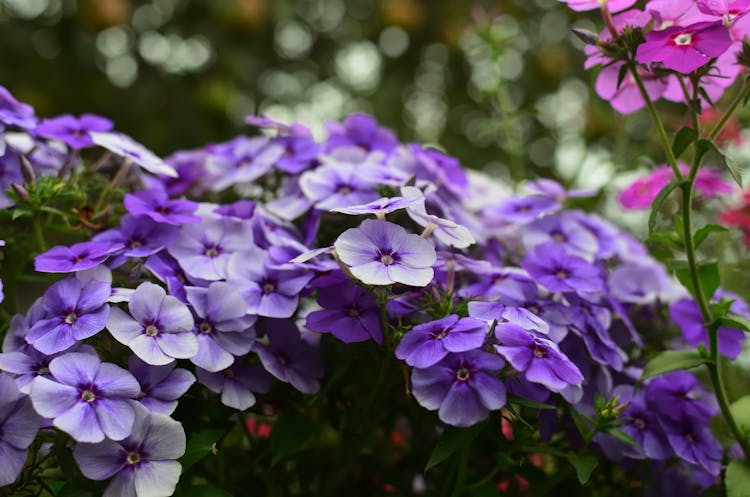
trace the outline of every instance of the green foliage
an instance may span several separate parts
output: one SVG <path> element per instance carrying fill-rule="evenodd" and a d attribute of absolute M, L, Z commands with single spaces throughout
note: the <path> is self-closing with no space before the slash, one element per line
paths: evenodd
<path fill-rule="evenodd" d="M 567 458 L 570 463 L 574 468 L 578 479 L 581 484 L 584 485 L 589 481 L 592 473 L 598 465 L 599 461 L 597 457 L 587 454 L 580 455 L 575 453 L 570 453 Z"/>
<path fill-rule="evenodd" d="M 425 466 L 425 472 L 446 460 L 454 454 L 468 446 L 487 426 L 487 422 L 483 422 L 468 428 L 464 428 L 446 427 L 442 436 L 432 452 Z"/>
<path fill-rule="evenodd" d="M 672 351 L 668 350 L 661 353 L 650 360 L 645 366 L 641 380 L 642 381 L 651 377 L 663 374 L 672 371 L 685 370 L 697 367 L 705 363 L 706 361 L 705 357 L 696 350 L 686 350 Z"/>
<path fill-rule="evenodd" d="M 739 460 L 732 460 L 728 465 L 726 472 L 725 482 L 727 493 L 727 497 L 750 497 L 750 467 L 745 461 Z"/>

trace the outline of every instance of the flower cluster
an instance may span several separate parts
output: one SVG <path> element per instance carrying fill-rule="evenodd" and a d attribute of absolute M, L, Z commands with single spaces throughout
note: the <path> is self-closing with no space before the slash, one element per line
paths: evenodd
<path fill-rule="evenodd" d="M 31 146 L 20 153 L 5 131 L 4 186 L 21 185 L 24 163 L 40 174 L 64 174 L 86 168 L 78 150 L 98 146 L 113 157 L 128 190 L 113 224 L 89 227 L 95 232 L 90 239 L 49 249 L 35 258 L 35 271 L 62 276 L 22 315 L 14 316 L 0 353 L 2 422 L 22 425 L 18 432 L 0 429 L 0 443 L 12 448 L 0 454 L 0 484 L 12 483 L 21 471 L 23 455 L 40 426 L 65 432 L 74 442 L 73 457 L 87 479 L 111 480 L 104 495 L 167 495 L 174 491 L 181 469 L 177 460 L 185 449 L 185 432 L 173 416 L 181 396 L 197 382 L 231 409 L 245 411 L 278 380 L 307 395 L 318 391 L 325 374 L 321 351 L 332 339 L 347 343 L 371 341 L 411 367 L 408 386 L 417 402 L 447 424 L 470 427 L 517 400 L 544 403 L 594 417 L 600 397 L 626 403 L 624 429 L 641 447 L 624 453 L 628 457 L 661 460 L 676 456 L 715 475 L 718 471 L 717 443 L 705 426 L 716 409 L 689 396 L 699 385 L 689 373 L 650 380 L 644 391 L 633 388 L 641 373 L 643 337 L 635 322 L 655 323 L 661 304 L 674 302 L 671 312 L 691 345 L 706 339 L 702 324 L 678 287 L 638 241 L 601 218 L 566 206 L 569 199 L 595 193 L 569 190 L 550 180 L 528 183 L 526 194 L 510 195 L 490 178 L 466 172 L 455 159 L 438 150 L 402 143 L 367 115 L 355 114 L 341 123 L 329 123 L 325 139 L 317 141 L 305 127 L 252 117 L 247 121 L 267 132 L 177 153 L 163 161 L 100 118 L 66 116 L 37 122 L 31 109 L 6 95 L 0 102 L 0 123 L 26 137 Z M 726 355 L 735 355 L 744 335 L 728 330 Z M 52 149 L 63 159 L 44 169 L 41 154 Z M 617 455 L 608 437 L 595 438 L 605 453 Z"/>

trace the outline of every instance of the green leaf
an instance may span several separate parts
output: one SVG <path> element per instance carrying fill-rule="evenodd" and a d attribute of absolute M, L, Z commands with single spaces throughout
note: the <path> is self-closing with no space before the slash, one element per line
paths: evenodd
<path fill-rule="evenodd" d="M 583 486 L 588 482 L 593 471 L 598 466 L 598 458 L 592 455 L 580 455 L 572 453 L 567 456 L 568 460 L 575 469 L 579 481 Z"/>
<path fill-rule="evenodd" d="M 714 261 L 699 264 L 698 269 L 699 277 L 704 295 L 709 299 L 714 295 L 720 284 L 720 276 L 718 268 L 718 263 Z M 689 267 L 685 266 L 676 270 L 676 274 L 679 280 L 692 295 L 696 293 L 693 287 Z"/>
<path fill-rule="evenodd" d="M 433 450 L 425 467 L 425 472 L 429 470 L 447 459 L 456 452 L 470 444 L 487 425 L 487 421 L 468 428 L 464 428 L 446 427 L 440 439 Z"/>
<path fill-rule="evenodd" d="M 649 217 L 648 228 L 649 235 L 653 232 L 656 222 L 657 215 L 662 203 L 666 200 L 673 190 L 680 185 L 680 181 L 675 179 L 665 186 L 656 196 L 652 205 Z"/>
<path fill-rule="evenodd" d="M 577 428 L 582 436 L 587 437 L 591 430 L 592 426 L 596 424 L 589 417 L 582 414 L 575 410 L 575 408 L 570 408 L 570 414 Z"/>
<path fill-rule="evenodd" d="M 74 480 L 65 484 L 56 495 L 56 497 L 96 497 L 96 492 L 90 489 L 85 487 L 85 482 L 78 480 Z"/>
<path fill-rule="evenodd" d="M 713 232 L 727 232 L 729 231 L 726 227 L 715 224 L 709 224 L 697 230 L 694 236 L 694 245 L 696 248 Z"/>
<path fill-rule="evenodd" d="M 270 438 L 272 453 L 272 465 L 276 464 L 287 456 L 294 454 L 303 450 L 314 432 L 314 428 L 311 422 L 307 417 L 297 414 L 289 414 L 279 418 L 275 424 Z"/>
<path fill-rule="evenodd" d="M 699 366 L 705 363 L 705 359 L 700 354 L 697 350 L 680 350 L 678 351 L 665 351 L 656 356 L 647 363 L 645 367 L 640 381 L 672 371 L 685 370 Z"/>
<path fill-rule="evenodd" d="M 607 433 L 616 438 L 636 448 L 640 448 L 640 445 L 626 433 L 620 429 L 614 428 L 610 428 Z"/>
<path fill-rule="evenodd" d="M 730 405 L 730 410 L 733 417 L 743 432 L 747 432 L 750 431 L 750 395 L 745 395 Z"/>
<path fill-rule="evenodd" d="M 216 445 L 225 434 L 225 430 L 213 429 L 198 431 L 188 440 L 185 454 L 179 460 L 182 465 L 183 472 L 198 462 L 210 453 L 214 451 Z"/>
<path fill-rule="evenodd" d="M 732 460 L 728 465 L 725 478 L 725 483 L 727 491 L 727 497 L 750 497 L 750 466 L 745 462 L 741 460 Z"/>
<path fill-rule="evenodd" d="M 508 394 L 507 398 L 508 402 L 522 406 L 531 408 L 539 410 L 551 410 L 556 409 L 556 406 L 544 403 L 537 402 L 532 400 L 517 396 L 512 394 Z"/>
<path fill-rule="evenodd" d="M 619 89 L 627 74 L 629 70 L 629 66 L 628 64 L 624 64 L 618 71 L 618 75 L 616 89 Z"/>
<path fill-rule="evenodd" d="M 724 326 L 750 332 L 750 319 L 741 316 L 735 315 L 728 315 L 718 319 L 720 326 Z"/>
<path fill-rule="evenodd" d="M 26 216 L 31 216 L 31 212 L 26 210 L 20 209 L 15 209 L 12 214 L 11 220 L 14 221 L 19 218 Z"/>
<path fill-rule="evenodd" d="M 210 484 L 205 485 L 178 485 L 177 491 L 175 492 L 174 497 L 234 497 L 224 489 Z"/>
<path fill-rule="evenodd" d="M 672 150 L 675 158 L 679 158 L 679 157 L 692 142 L 696 139 L 698 135 L 694 129 L 690 127 L 682 127 L 677 133 L 674 139 L 672 146 Z"/>
<path fill-rule="evenodd" d="M 698 141 L 698 145 L 701 155 L 707 151 L 711 151 L 717 154 L 722 164 L 729 172 L 733 179 L 737 184 L 738 186 L 742 187 L 742 178 L 739 170 L 733 160 L 718 149 L 714 143 L 706 139 L 702 139 Z"/>

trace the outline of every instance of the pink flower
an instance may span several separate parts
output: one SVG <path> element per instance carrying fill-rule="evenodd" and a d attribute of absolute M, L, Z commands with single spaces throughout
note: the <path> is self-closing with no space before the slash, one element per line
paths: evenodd
<path fill-rule="evenodd" d="M 707 15 L 722 18 L 725 25 L 729 26 L 739 17 L 744 16 L 750 9 L 750 0 L 736 0 L 732 1 L 724 0 L 698 0 L 696 5 L 701 12 Z"/>
<path fill-rule="evenodd" d="M 658 194 L 674 177 L 672 170 L 669 166 L 659 166 L 648 175 L 640 178 L 620 192 L 619 199 L 621 205 L 627 210 L 639 210 L 649 208 Z M 695 183 L 695 189 L 706 197 L 713 198 L 725 193 L 730 193 L 734 191 L 734 187 L 729 183 L 723 180 L 721 169 L 705 167 L 699 170 Z M 689 166 L 682 161 L 677 165 L 684 175 L 688 174 Z"/>
<path fill-rule="evenodd" d="M 620 69 L 624 63 L 617 62 L 602 69 L 597 78 L 595 88 L 600 97 L 609 102 L 615 110 L 623 114 L 628 114 L 636 111 L 645 106 L 645 102 L 631 74 L 627 74 L 619 86 L 617 86 Z M 667 89 L 667 81 L 660 79 L 639 66 L 638 70 L 647 92 L 652 101 L 658 100 Z"/>
<path fill-rule="evenodd" d="M 731 45 L 732 41 L 728 30 L 721 21 L 716 22 L 700 22 L 686 27 L 672 26 L 660 31 L 652 31 L 646 35 L 646 42 L 638 47 L 636 55 L 637 60 L 642 63 L 661 62 L 668 68 L 684 74 L 690 73 L 709 62 L 713 58 L 722 55 Z"/>
<path fill-rule="evenodd" d="M 618 12 L 627 9 L 637 2 L 635 0 L 560 0 L 567 4 L 572 10 L 579 11 L 584 11 L 600 9 L 605 4 L 610 12 Z"/>

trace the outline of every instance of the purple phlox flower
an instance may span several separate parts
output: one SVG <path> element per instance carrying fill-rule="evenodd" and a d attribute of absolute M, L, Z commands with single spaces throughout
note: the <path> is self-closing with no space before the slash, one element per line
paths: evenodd
<path fill-rule="evenodd" d="M 574 295 L 569 295 L 568 300 L 571 305 L 563 307 L 563 311 L 566 315 L 570 330 L 579 335 L 583 340 L 592 358 L 599 363 L 610 367 L 616 371 L 621 371 L 627 358 L 627 354 L 623 351 L 611 337 L 610 332 L 612 325 L 612 313 L 610 309 L 598 302 L 593 302 Z"/>
<path fill-rule="evenodd" d="M 162 175 L 175 178 L 178 177 L 177 171 L 152 152 L 130 137 L 124 134 L 116 132 L 94 132 L 88 133 L 95 144 L 108 150 L 114 154 L 137 165 L 148 172 L 158 175 Z"/>
<path fill-rule="evenodd" d="M 140 391 L 139 383 L 129 372 L 113 364 L 103 363 L 94 355 L 82 353 L 69 353 L 53 359 L 49 365 L 53 379 L 40 376 L 33 380 L 30 395 L 36 411 L 42 416 L 53 420 L 53 425 L 68 434 L 77 441 L 97 443 L 107 438 L 114 440 L 121 440 L 131 434 L 135 417 L 134 402 Z"/>
<path fill-rule="evenodd" d="M 262 368 L 256 365 L 249 365 L 236 364 L 231 367 L 220 372 L 212 373 L 200 368 L 196 369 L 198 381 L 212 391 L 221 395 L 222 404 L 240 411 L 247 410 L 255 404 L 256 400 L 254 392 L 264 394 L 271 389 L 273 377 Z"/>
<path fill-rule="evenodd" d="M 468 310 L 469 316 L 488 322 L 508 322 L 513 323 L 527 330 L 540 332 L 545 334 L 549 332 L 549 324 L 543 319 L 524 307 L 511 305 L 507 305 L 502 301 L 471 301 L 468 305 Z"/>
<path fill-rule="evenodd" d="M 528 251 L 537 246 L 548 242 L 560 245 L 568 254 L 580 257 L 588 261 L 593 261 L 599 250 L 598 240 L 592 232 L 579 223 L 575 217 L 564 215 L 552 215 L 535 220 L 527 225 L 522 237 L 523 243 Z"/>
<path fill-rule="evenodd" d="M 277 168 L 289 174 L 296 175 L 313 168 L 319 165 L 318 156 L 323 152 L 323 146 L 315 141 L 312 137 L 295 135 L 288 136 L 280 136 L 273 139 L 273 142 L 283 147 L 284 151 L 283 155 L 278 159 L 274 165 Z"/>
<path fill-rule="evenodd" d="M 564 354 L 560 350 L 557 344 L 527 331 L 514 323 L 501 323 L 496 326 L 495 335 L 499 343 L 495 348 L 517 371 L 523 372 L 527 380 L 544 385 L 553 392 L 562 392 L 570 386 L 578 386 L 583 382 L 584 378 L 578 367 Z"/>
<path fill-rule="evenodd" d="M 287 220 L 292 220 L 296 219 L 312 208 L 313 203 L 303 192 L 301 188 L 297 177 L 284 177 L 278 190 L 278 197 L 266 203 L 265 206 L 268 211 L 282 219 Z"/>
<path fill-rule="evenodd" d="M 380 219 L 384 219 L 385 215 L 398 210 L 403 209 L 420 201 L 418 197 L 383 197 L 365 204 L 342 207 L 338 207 L 330 210 L 334 212 L 342 213 L 352 215 L 363 215 L 374 214 Z"/>
<path fill-rule="evenodd" d="M 466 256 L 460 253 L 443 250 L 437 252 L 437 259 L 434 268 L 447 272 L 452 271 L 458 272 L 465 271 L 480 275 L 485 275 L 491 273 L 493 268 L 492 263 L 486 260 L 481 260 Z"/>
<path fill-rule="evenodd" d="M 646 400 L 651 411 L 655 412 L 664 420 L 666 425 L 678 420 L 683 416 L 692 418 L 706 425 L 717 413 L 716 407 L 708 403 L 713 400 L 701 386 L 696 378 L 691 373 L 683 371 L 676 371 L 657 376 L 649 381 L 646 388 Z"/>
<path fill-rule="evenodd" d="M 247 315 L 247 305 L 236 288 L 224 282 L 213 282 L 208 288 L 186 287 L 187 299 L 193 308 L 195 316 L 195 325 L 193 332 L 198 340 L 199 352 L 189 359 L 196 365 L 211 372 L 216 372 L 227 368 L 234 363 L 235 357 L 247 354 L 250 350 L 255 339 L 255 331 L 253 327 L 257 317 Z"/>
<path fill-rule="evenodd" d="M 444 219 L 434 215 L 428 214 L 425 205 L 425 199 L 422 191 L 415 187 L 402 187 L 401 191 L 405 198 L 415 199 L 415 203 L 407 206 L 406 209 L 409 217 L 421 226 L 425 228 L 425 232 L 433 235 L 442 243 L 448 246 L 459 248 L 465 248 L 475 243 L 475 238 L 467 228 L 447 219 Z"/>
<path fill-rule="evenodd" d="M 38 321 L 45 318 L 47 312 L 42 304 L 42 297 L 36 299 L 27 311 L 26 315 L 17 314 L 12 317 L 8 328 L 5 333 L 2 344 L 2 352 L 23 351 L 33 347 L 27 343 L 25 338 L 30 328 Z"/>
<path fill-rule="evenodd" d="M 0 353 L 0 371 L 4 371 L 13 375 L 19 390 L 26 395 L 30 393 L 32 381 L 38 376 L 44 376 L 49 377 L 51 374 L 49 370 L 49 362 L 59 355 L 70 352 L 75 352 L 86 353 L 98 356 L 94 348 L 86 344 L 77 344 L 66 351 L 59 353 L 50 355 L 46 355 L 29 346 L 21 350 Z"/>
<path fill-rule="evenodd" d="M 290 124 L 286 124 L 276 120 L 266 115 L 259 116 L 249 115 L 245 117 L 245 122 L 250 125 L 260 128 L 268 128 L 276 130 L 280 135 L 287 136 L 287 135 L 303 137 L 312 137 L 310 130 L 303 124 L 296 122 Z"/>
<path fill-rule="evenodd" d="M 481 347 L 487 335 L 489 327 L 484 321 L 470 317 L 459 319 L 458 315 L 453 314 L 447 317 L 415 326 L 403 336 L 395 351 L 396 357 L 403 360 L 411 366 L 418 368 L 426 368 L 432 366 L 444 358 L 451 352 L 464 352 Z"/>
<path fill-rule="evenodd" d="M 100 242 L 104 241 L 124 245 L 123 256 L 135 258 L 146 257 L 155 254 L 176 239 L 178 231 L 178 227 L 158 223 L 147 217 L 137 218 L 131 215 L 126 215 L 121 218 L 119 227 L 105 231 L 95 236 L 92 240 Z"/>
<path fill-rule="evenodd" d="M 4 87 L 0 85 L 0 125 L 13 126 L 27 130 L 31 130 L 37 125 L 37 118 L 35 117 L 34 110 L 30 105 L 20 102 Z"/>
<path fill-rule="evenodd" d="M 164 365 L 173 362 L 175 358 L 186 359 L 191 358 L 198 353 L 198 342 L 191 332 L 194 325 L 193 318 L 187 306 L 175 297 L 166 294 L 163 288 L 150 282 L 144 282 L 137 287 L 135 292 L 129 299 L 128 308 L 132 316 L 117 307 L 112 308 L 107 323 L 107 327 L 114 338 L 128 347 L 140 358 L 151 365 Z"/>
<path fill-rule="evenodd" d="M 663 300 L 673 292 L 674 286 L 664 267 L 652 259 L 648 258 L 640 258 L 635 260 L 625 262 L 611 271 L 608 277 L 608 286 L 612 296 L 619 301 L 630 304 L 647 305 L 653 304 L 659 300 Z"/>
<path fill-rule="evenodd" d="M 143 175 L 141 179 L 145 188 L 163 190 L 170 196 L 176 196 L 188 193 L 192 196 L 200 196 L 206 188 L 204 183 L 206 179 L 205 164 L 206 152 L 203 148 L 195 150 L 189 150 L 179 151 L 165 158 L 164 161 L 178 172 L 178 178 L 161 175 L 155 176 Z"/>
<path fill-rule="evenodd" d="M 634 0 L 560 0 L 568 5 L 572 10 L 579 11 L 583 11 L 596 10 L 600 9 L 604 6 L 608 7 L 609 12 L 618 12 L 627 9 L 637 2 Z"/>
<path fill-rule="evenodd" d="M 576 217 L 579 223 L 589 230 L 597 237 L 599 248 L 597 259 L 607 259 L 614 256 L 618 256 L 623 259 L 629 259 L 636 255 L 648 255 L 646 247 L 633 237 L 621 231 L 609 222 L 593 214 L 580 211 L 570 211 L 569 215 Z"/>
<path fill-rule="evenodd" d="M 546 195 L 554 199 L 559 202 L 562 202 L 569 198 L 587 198 L 597 196 L 599 189 L 576 189 L 566 190 L 559 182 L 545 178 L 540 178 L 529 182 L 524 186 L 533 193 Z"/>
<path fill-rule="evenodd" d="M 322 276 L 313 282 L 313 286 L 319 288 L 317 296 L 317 302 L 323 309 L 309 313 L 306 317 L 306 328 L 312 331 L 322 333 L 330 333 L 340 340 L 346 343 L 360 342 L 372 338 L 376 343 L 381 344 L 383 339 L 378 307 L 374 295 L 349 280 L 339 270 L 330 275 Z"/>
<path fill-rule="evenodd" d="M 338 266 L 331 258 L 327 258 L 328 263 L 318 260 L 319 256 L 332 254 L 334 251 L 334 246 L 326 247 L 305 251 L 291 259 L 287 262 L 294 264 L 297 264 L 307 268 L 324 270 L 329 269 L 333 269 Z M 316 262 L 312 259 L 317 259 Z"/>
<path fill-rule="evenodd" d="M 546 195 L 530 195 L 521 197 L 512 197 L 504 200 L 499 203 L 489 207 L 485 210 L 486 214 L 494 220 L 504 223 L 526 224 L 543 215 L 549 214 L 557 211 L 561 208 L 560 203 Z"/>
<path fill-rule="evenodd" d="M 462 197 L 466 195 L 469 184 L 467 173 L 456 158 L 449 156 L 438 150 L 427 148 L 417 144 L 410 144 L 407 149 L 414 155 L 416 164 L 414 172 L 417 178 L 429 180 L 439 187 L 444 187 L 453 194 Z"/>
<path fill-rule="evenodd" d="M 318 351 L 302 339 L 296 326 L 290 319 L 264 319 L 258 325 L 268 340 L 268 344 L 256 343 L 254 349 L 266 370 L 281 381 L 289 383 L 295 388 L 303 393 L 314 394 L 320 389 L 319 379 L 323 377 L 324 372 L 322 359 Z"/>
<path fill-rule="evenodd" d="M 329 134 L 326 145 L 329 150 L 344 146 L 357 146 L 367 151 L 374 150 L 390 151 L 398 145 L 398 141 L 393 133 L 387 128 L 380 127 L 375 119 L 367 114 L 355 113 L 346 118 L 342 123 L 330 122 L 326 123 L 326 128 Z"/>
<path fill-rule="evenodd" d="M 55 283 L 48 288 L 42 299 L 42 305 L 46 313 L 44 317 L 32 325 L 25 338 L 28 343 L 41 352 L 48 355 L 68 349 L 79 341 L 91 337 L 104 329 L 111 308 L 106 303 L 111 293 L 111 286 L 107 283 L 95 280 L 83 284 L 76 277 L 69 277 Z"/>
<path fill-rule="evenodd" d="M 723 451 L 721 444 L 714 437 L 709 426 L 703 421 L 684 415 L 677 419 L 662 423 L 665 432 L 669 443 L 677 456 L 689 463 L 699 465 L 712 475 L 716 476 L 720 474 Z"/>
<path fill-rule="evenodd" d="M 215 177 L 210 187 L 213 191 L 220 191 L 237 184 L 252 182 L 269 172 L 274 165 L 283 155 L 285 151 L 284 147 L 265 136 L 247 137 L 241 136 L 217 147 L 212 154 L 208 156 L 206 163 L 206 170 Z"/>
<path fill-rule="evenodd" d="M 190 280 L 184 272 L 177 261 L 166 251 L 162 251 L 149 257 L 146 261 L 144 265 L 154 276 L 167 285 L 169 294 L 174 296 L 183 301 L 186 301 L 184 287 L 186 283 L 199 284 L 197 280 Z"/>
<path fill-rule="evenodd" d="M 176 241 L 166 249 L 175 258 L 188 276 L 212 281 L 222 279 L 227 276 L 226 268 L 232 254 L 238 251 L 246 250 L 248 246 L 252 246 L 254 238 L 251 227 L 247 221 L 225 217 L 214 219 L 207 219 L 203 223 L 183 225 Z"/>
<path fill-rule="evenodd" d="M 322 210 L 330 210 L 334 208 L 365 204 L 380 198 L 376 189 L 377 183 L 361 172 L 370 160 L 380 160 L 380 156 L 374 157 L 356 153 L 363 156 L 357 159 L 363 161 L 362 165 L 341 160 L 335 157 L 329 159 L 321 166 L 313 170 L 307 171 L 300 176 L 299 186 L 306 197 L 313 202 L 315 207 Z"/>
<path fill-rule="evenodd" d="M 151 412 L 167 415 L 172 415 L 178 404 L 177 399 L 187 392 L 196 380 L 192 373 L 185 369 L 176 368 L 176 362 L 161 366 L 150 365 L 133 355 L 128 360 L 128 370 L 137 380 L 140 386 L 140 392 L 137 397 L 138 401 Z"/>
<path fill-rule="evenodd" d="M 438 410 L 440 420 L 451 425 L 465 427 L 478 423 L 487 417 L 490 411 L 502 408 L 506 403 L 506 389 L 502 382 L 493 375 L 504 367 L 505 363 L 499 356 L 476 350 L 461 353 L 452 353 L 430 368 L 422 369 L 413 369 L 411 379 L 413 394 L 420 405 L 429 410 Z"/>
<path fill-rule="evenodd" d="M 681 328 L 682 334 L 688 344 L 694 347 L 701 343 L 708 348 L 708 335 L 701 312 L 697 304 L 693 299 L 688 297 L 676 301 L 670 307 L 670 318 Z M 721 354 L 732 359 L 736 358 L 742 351 L 745 338 L 745 331 L 721 325 L 718 329 L 718 349 Z M 742 300 L 735 300 L 730 309 L 733 313 L 749 317 L 750 313 L 747 312 L 747 306 Z M 720 295 L 724 294 L 716 292 Z"/>
<path fill-rule="evenodd" d="M 230 204 L 225 204 L 213 210 L 213 212 L 222 216 L 238 218 L 239 219 L 252 219 L 257 205 L 256 202 L 245 200 L 239 200 Z"/>
<path fill-rule="evenodd" d="M 95 267 L 102 263 L 110 256 L 120 251 L 124 248 L 122 243 L 107 241 L 90 241 L 75 244 L 69 247 L 63 246 L 56 246 L 37 256 L 34 263 L 37 272 L 65 273 L 75 272 Z"/>
<path fill-rule="evenodd" d="M 75 150 L 86 148 L 94 145 L 89 132 L 106 132 L 112 130 L 113 124 L 111 120 L 92 114 L 83 114 L 78 118 L 69 114 L 65 114 L 53 118 L 43 119 L 35 129 L 35 133 L 39 136 L 56 139 L 65 143 Z"/>
<path fill-rule="evenodd" d="M 35 411 L 28 396 L 22 395 L 15 383 L 9 376 L 0 373 L 0 487 L 4 487 L 14 482 L 21 473 L 27 458 L 27 449 L 36 437 L 42 420 Z"/>
<path fill-rule="evenodd" d="M 550 242 L 537 246 L 533 252 L 528 252 L 520 265 L 541 285 L 553 292 L 600 291 L 604 288 L 601 273 L 599 269 L 582 258 L 569 254 L 563 247 L 556 243 Z"/>
<path fill-rule="evenodd" d="M 132 433 L 122 441 L 105 440 L 99 443 L 78 443 L 73 451 L 73 456 L 85 477 L 94 480 L 104 480 L 112 478 L 102 497 L 159 497 L 174 494 L 182 469 L 177 459 L 184 454 L 186 447 L 186 439 L 184 429 L 180 423 L 162 414 L 148 412 L 145 408 L 137 408 Z"/>
<path fill-rule="evenodd" d="M 192 223 L 200 223 L 202 219 L 194 214 L 198 207 L 196 203 L 191 201 L 180 199 L 169 199 L 167 193 L 161 190 L 152 189 L 150 190 L 143 190 L 130 194 L 126 194 L 123 201 L 126 208 L 130 214 L 137 217 L 142 216 L 146 216 L 158 223 L 164 223 L 174 225 L 180 225 Z"/>
<path fill-rule="evenodd" d="M 688 74 L 711 61 L 711 59 L 722 55 L 731 45 L 732 41 L 728 30 L 721 21 L 716 22 L 702 22 L 683 27 L 679 26 L 672 26 L 660 31 L 652 31 L 646 34 L 646 41 L 638 46 L 636 57 L 639 63 L 661 62 L 668 68 L 684 74 Z"/>
<path fill-rule="evenodd" d="M 13 201 L 5 192 L 10 188 L 12 183 L 22 184 L 23 180 L 20 168 L 18 155 L 8 149 L 5 154 L 0 156 L 0 209 L 4 209 L 13 205 Z"/>
<path fill-rule="evenodd" d="M 233 254 L 227 266 L 228 282 L 238 288 L 246 303 L 249 313 L 269 317 L 283 318 L 290 317 L 297 309 L 300 293 L 314 276 L 312 272 L 290 265 L 290 269 L 272 265 L 267 251 L 254 247 L 253 249 Z"/>
<path fill-rule="evenodd" d="M 623 80 L 619 82 L 619 76 L 623 66 L 624 62 L 616 62 L 602 68 L 595 82 L 595 88 L 598 95 L 605 100 L 618 112 L 622 114 L 630 114 L 646 106 L 645 101 L 635 80 L 631 74 L 626 74 Z M 667 91 L 668 83 L 666 78 L 660 77 L 641 66 L 637 66 L 637 70 L 649 97 L 653 101 L 658 100 Z"/>
<path fill-rule="evenodd" d="M 478 273 L 482 275 L 480 280 L 459 289 L 460 294 L 468 298 L 485 297 L 483 298 L 502 297 L 504 303 L 511 302 L 515 305 L 523 306 L 525 302 L 537 301 L 539 297 L 539 287 L 529 276 L 527 272 L 520 268 L 512 266 L 496 267 L 501 265 L 501 261 L 496 261 L 489 272 Z"/>
<path fill-rule="evenodd" d="M 386 285 L 398 283 L 414 286 L 426 286 L 432 281 L 434 274 L 432 266 L 436 261 L 436 253 L 433 244 L 417 235 L 407 233 L 401 226 L 384 221 L 366 219 L 356 228 L 351 228 L 340 235 L 334 244 L 337 255 L 341 261 L 349 266 L 352 274 L 365 284 L 378 285 Z"/>

